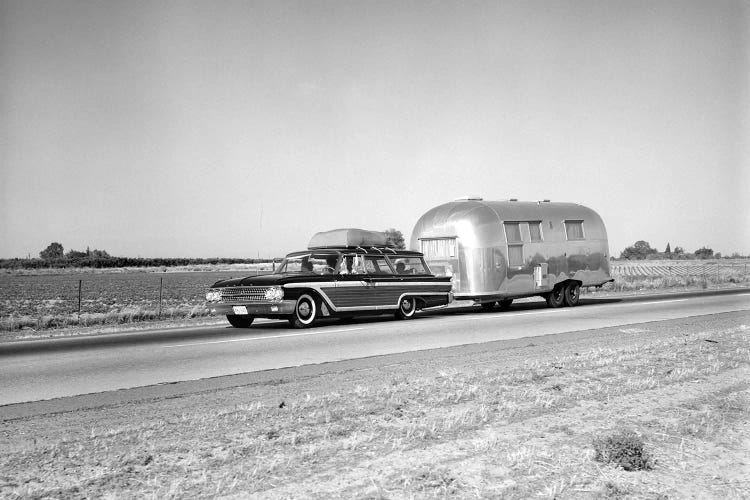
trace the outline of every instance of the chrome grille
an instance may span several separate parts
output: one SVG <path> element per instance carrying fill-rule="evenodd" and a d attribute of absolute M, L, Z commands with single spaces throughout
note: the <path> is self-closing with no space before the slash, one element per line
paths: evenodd
<path fill-rule="evenodd" d="M 227 287 L 221 289 L 222 302 L 229 303 L 267 302 L 265 298 L 265 292 L 270 287 L 240 286 L 235 287 Z"/>

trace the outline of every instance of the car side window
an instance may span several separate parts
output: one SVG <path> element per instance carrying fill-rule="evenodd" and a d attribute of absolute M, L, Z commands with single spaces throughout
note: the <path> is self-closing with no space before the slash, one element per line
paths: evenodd
<path fill-rule="evenodd" d="M 362 256 L 355 254 L 349 254 L 342 257 L 338 273 L 342 275 L 355 274 L 365 274 L 364 264 Z"/>
<path fill-rule="evenodd" d="M 381 256 L 365 256 L 365 267 L 368 274 L 394 274 L 385 258 Z"/>
<path fill-rule="evenodd" d="M 395 257 L 389 257 L 389 259 L 394 265 L 397 275 L 422 274 L 428 274 L 422 258 L 418 257 L 404 256 L 397 256 Z"/>

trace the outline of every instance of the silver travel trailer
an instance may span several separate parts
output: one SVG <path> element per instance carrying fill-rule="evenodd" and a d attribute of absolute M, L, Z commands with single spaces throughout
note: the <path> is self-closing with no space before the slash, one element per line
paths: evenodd
<path fill-rule="evenodd" d="M 434 275 L 451 276 L 455 300 L 473 300 L 486 308 L 509 306 L 514 298 L 543 296 L 550 307 L 573 306 L 578 304 L 580 287 L 599 287 L 610 281 L 608 241 L 604 223 L 596 212 L 579 204 L 544 201 L 537 202 L 505 201 L 486 201 L 481 198 L 472 197 L 460 199 L 432 208 L 418 220 L 411 235 L 411 248 L 422 252 Z"/>

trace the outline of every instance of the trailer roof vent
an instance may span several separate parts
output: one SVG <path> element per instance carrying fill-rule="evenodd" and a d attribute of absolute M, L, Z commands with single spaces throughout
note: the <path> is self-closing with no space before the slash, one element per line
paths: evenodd
<path fill-rule="evenodd" d="M 456 198 L 454 201 L 483 201 L 483 198 L 480 196 L 474 195 L 470 195 L 468 196 L 464 196 Z"/>
<path fill-rule="evenodd" d="M 510 198 L 509 201 L 513 202 L 517 202 L 519 200 L 516 198 Z"/>
<path fill-rule="evenodd" d="M 538 204 L 545 203 L 549 203 L 550 201 L 550 199 L 545 199 L 537 202 Z"/>

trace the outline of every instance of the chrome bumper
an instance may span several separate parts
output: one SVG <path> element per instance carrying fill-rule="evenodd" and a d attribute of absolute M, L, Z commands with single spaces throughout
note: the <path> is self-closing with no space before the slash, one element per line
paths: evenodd
<path fill-rule="evenodd" d="M 262 317 L 267 317 L 286 316 L 291 315 L 294 311 L 296 302 L 293 300 L 282 300 L 281 302 L 275 303 L 257 303 L 235 304 L 213 303 L 208 303 L 207 306 L 211 314 L 220 315 L 230 315 L 237 314 L 234 307 L 243 306 L 247 309 L 247 315 Z"/>

